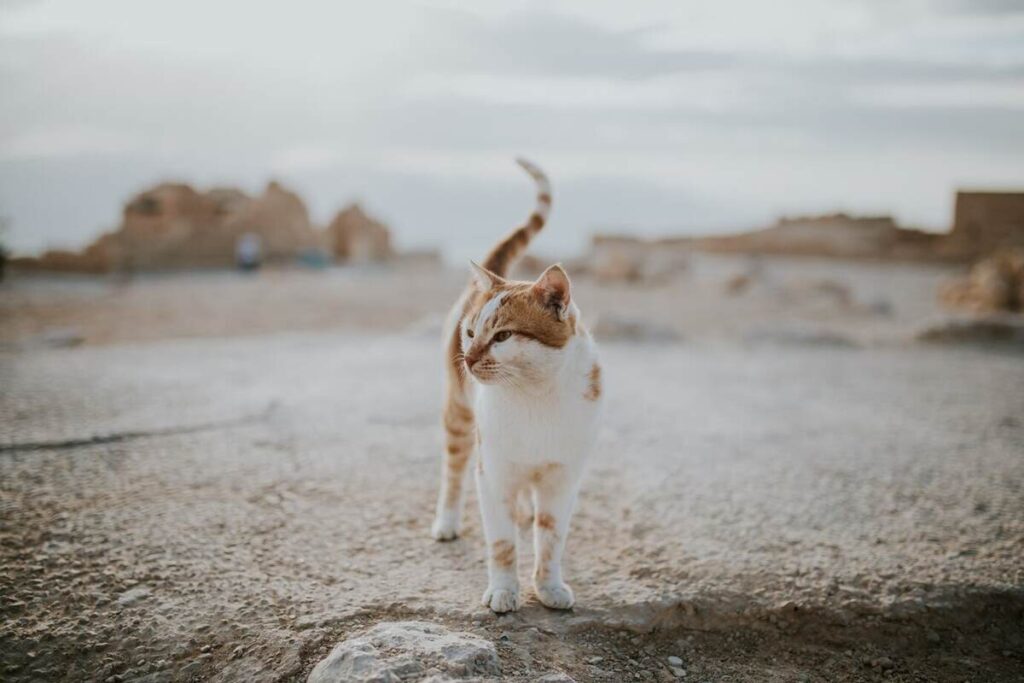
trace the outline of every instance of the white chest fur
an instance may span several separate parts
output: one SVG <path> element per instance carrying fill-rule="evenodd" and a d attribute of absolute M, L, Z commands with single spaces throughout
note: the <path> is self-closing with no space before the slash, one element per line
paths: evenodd
<path fill-rule="evenodd" d="M 593 445 L 602 408 L 602 398 L 599 391 L 596 396 L 592 388 L 597 360 L 596 346 L 588 336 L 572 339 L 566 351 L 566 361 L 556 374 L 544 383 L 524 389 L 499 385 L 478 385 L 474 387 L 476 416 L 480 439 L 480 454 L 485 460 L 498 459 L 503 462 L 526 464 L 542 462 L 581 463 Z"/>

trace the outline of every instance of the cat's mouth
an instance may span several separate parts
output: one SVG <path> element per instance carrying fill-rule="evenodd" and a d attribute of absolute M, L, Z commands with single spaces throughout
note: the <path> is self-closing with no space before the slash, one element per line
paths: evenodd
<path fill-rule="evenodd" d="M 467 366 L 471 374 L 479 381 L 484 384 L 496 383 L 500 377 L 500 366 L 493 363 L 476 363 L 471 367 Z"/>

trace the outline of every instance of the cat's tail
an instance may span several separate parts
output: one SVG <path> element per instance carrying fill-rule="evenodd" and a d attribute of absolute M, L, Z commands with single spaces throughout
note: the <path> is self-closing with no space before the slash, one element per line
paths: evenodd
<path fill-rule="evenodd" d="M 510 267 L 523 253 L 531 240 L 545 225 L 550 210 L 552 199 L 550 184 L 548 178 L 540 168 L 525 159 L 519 158 L 517 162 L 534 180 L 537 186 L 536 206 L 525 224 L 519 227 L 507 236 L 490 251 L 483 264 L 486 269 L 504 278 Z"/>

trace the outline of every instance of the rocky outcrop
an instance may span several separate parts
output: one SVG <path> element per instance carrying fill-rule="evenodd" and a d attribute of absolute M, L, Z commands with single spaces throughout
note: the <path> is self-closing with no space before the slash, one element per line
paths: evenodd
<path fill-rule="evenodd" d="M 648 239 L 616 235 L 596 235 L 592 242 L 589 267 L 597 278 L 611 282 L 654 283 L 667 280 L 685 268 L 688 254 L 695 251 L 721 253 L 788 255 L 859 259 L 923 261 L 962 259 L 962 253 L 941 248 L 946 236 L 901 227 L 889 216 L 859 217 L 836 213 L 824 215 L 781 219 L 768 228 L 738 234 L 704 237 L 676 237 Z M 738 280 L 734 286 L 741 291 L 746 283 Z"/>
<path fill-rule="evenodd" d="M 1000 250 L 974 264 L 966 278 L 950 283 L 941 291 L 941 300 L 948 306 L 978 312 L 1024 312 L 1024 248 L 1009 248 Z"/>
<path fill-rule="evenodd" d="M 598 235 L 593 238 L 587 270 L 598 280 L 606 283 L 617 282 L 644 284 L 654 284 L 667 281 L 675 274 L 685 269 L 687 264 L 687 254 L 685 250 L 673 248 L 664 241 L 647 241 L 636 238 Z"/>
<path fill-rule="evenodd" d="M 846 258 L 921 258 L 931 256 L 942 236 L 901 227 L 889 216 L 874 216 L 860 217 L 840 213 L 781 219 L 769 228 L 743 234 L 695 239 L 695 246 L 706 251 L 828 256 Z"/>
<path fill-rule="evenodd" d="M 384 224 L 367 215 L 358 204 L 352 204 L 339 212 L 327 228 L 327 232 L 333 254 L 340 263 L 355 263 L 387 260 L 395 255 L 391 243 L 390 231 Z"/>
<path fill-rule="evenodd" d="M 328 656 L 316 665 L 307 679 L 307 683 L 397 683 L 403 680 L 421 680 L 434 676 L 446 681 L 467 679 L 478 680 L 480 676 L 494 676 L 500 674 L 499 660 L 493 643 L 469 633 L 451 631 L 440 625 L 419 621 L 380 623 L 362 634 L 339 643 Z"/>
<path fill-rule="evenodd" d="M 263 250 L 263 260 L 271 262 L 288 261 L 307 250 L 324 248 L 326 241 L 324 234 L 312 226 L 305 206 L 299 196 L 272 181 L 258 197 L 251 197 L 234 188 L 217 188 L 201 193 L 187 184 L 165 183 L 138 194 L 125 205 L 120 226 L 114 231 L 104 234 L 81 252 L 51 251 L 36 259 L 19 259 L 16 265 L 32 269 L 82 272 L 130 272 L 185 268 L 226 267 L 234 264 L 236 246 L 243 235 L 257 235 Z"/>
<path fill-rule="evenodd" d="M 974 259 L 1004 248 L 1019 247 L 1024 248 L 1024 192 L 988 192 L 962 191 L 956 194 L 953 228 L 944 245 L 945 251 Z"/>

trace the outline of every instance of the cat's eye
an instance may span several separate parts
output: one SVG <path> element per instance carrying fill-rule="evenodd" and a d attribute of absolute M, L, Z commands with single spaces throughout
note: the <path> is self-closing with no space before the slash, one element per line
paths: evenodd
<path fill-rule="evenodd" d="M 506 330 L 499 332 L 495 334 L 493 338 L 495 342 L 502 342 L 510 338 L 513 332 Z"/>
<path fill-rule="evenodd" d="M 472 329 L 468 328 L 466 329 L 466 333 L 469 338 L 473 338 L 474 337 L 474 333 Z"/>

